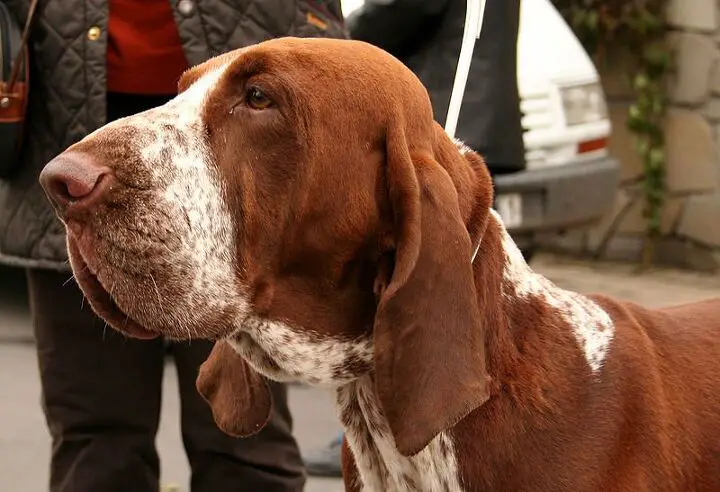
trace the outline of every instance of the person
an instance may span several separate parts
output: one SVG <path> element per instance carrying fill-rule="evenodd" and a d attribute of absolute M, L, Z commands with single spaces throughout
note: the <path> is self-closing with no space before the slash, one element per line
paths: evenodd
<path fill-rule="evenodd" d="M 517 46 L 520 12 L 520 0 L 487 0 L 481 35 L 475 47 L 457 128 L 456 137 L 483 156 L 492 176 L 519 171 L 525 168 L 525 153 L 521 123 L 519 90 L 517 83 Z M 441 125 L 445 124 L 461 46 L 467 2 L 463 0 L 365 0 L 361 6 L 347 16 L 346 22 L 351 38 L 368 42 L 384 49 L 398 58 L 412 70 L 428 89 L 436 119 Z M 342 438 L 342 433 L 324 447 L 307 453 L 303 458 L 308 474 L 316 476 L 341 476 L 340 458 Z"/>
<path fill-rule="evenodd" d="M 210 408 L 196 391 L 195 380 L 199 366 L 211 351 L 211 342 L 173 343 L 127 339 L 107 328 L 88 306 L 69 272 L 63 226 L 56 218 L 36 179 L 43 165 L 58 153 L 109 121 L 162 104 L 176 94 L 177 80 L 184 70 L 222 52 L 279 36 L 318 37 L 347 37 L 339 0 L 276 0 L 272 2 L 245 0 L 67 0 L 40 3 L 30 33 L 30 99 L 20 168 L 0 181 L 0 263 L 27 268 L 28 289 L 41 379 L 43 408 L 52 441 L 49 488 L 53 492 L 150 492 L 159 490 L 159 459 L 154 442 L 158 426 L 165 350 L 173 355 L 179 379 L 182 439 L 191 470 L 192 492 L 272 491 L 301 491 L 306 480 L 299 451 L 291 432 L 292 424 L 284 385 L 272 385 L 275 409 L 268 427 L 253 438 L 237 439 L 222 433 L 215 425 Z M 0 0 L 10 8 L 20 25 L 24 25 L 30 0 Z"/>

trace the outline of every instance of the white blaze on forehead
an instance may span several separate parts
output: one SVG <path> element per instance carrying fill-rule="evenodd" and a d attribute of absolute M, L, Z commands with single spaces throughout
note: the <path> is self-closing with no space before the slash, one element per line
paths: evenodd
<path fill-rule="evenodd" d="M 490 212 L 502 230 L 502 244 L 505 255 L 504 280 L 512 285 L 516 296 L 525 297 L 535 296 L 542 299 L 558 311 L 572 330 L 589 366 L 594 373 L 598 373 L 602 367 L 614 336 L 614 326 L 611 318 L 601 307 L 583 295 L 559 288 L 543 276 L 531 271 L 517 246 L 505 229 L 501 218 L 494 209 Z"/>
<path fill-rule="evenodd" d="M 179 211 L 178 221 L 185 220 L 187 224 L 187 258 L 193 264 L 189 271 L 194 272 L 193 289 L 205 298 L 204 291 L 213 304 L 223 304 L 242 301 L 237 292 L 234 255 L 235 233 L 231 214 L 224 200 L 225 194 L 224 186 L 206 139 L 206 124 L 203 120 L 204 105 L 228 66 L 224 65 L 203 76 L 185 91 L 162 107 L 145 113 L 146 124 L 154 130 L 153 142 L 142 149 L 142 157 L 160 182 L 164 182 L 163 199 Z M 168 135 L 164 125 L 171 125 L 185 145 L 177 145 L 174 135 Z M 246 305 L 240 306 L 244 312 Z"/>
<path fill-rule="evenodd" d="M 153 129 L 162 133 L 162 125 L 171 125 L 184 134 L 193 150 L 204 157 L 208 154 L 204 137 L 206 127 L 202 118 L 206 102 L 229 65 L 225 64 L 218 68 L 205 74 L 182 93 L 164 105 L 136 116 L 137 121 L 132 121 L 135 126 L 141 125 L 145 128 Z M 179 152 L 183 149 L 165 147 L 166 141 L 162 138 L 156 138 L 143 147 L 142 154 L 145 159 L 157 158 L 157 154 L 161 151 Z M 186 159 L 182 159 L 175 163 L 179 166 L 187 165 L 193 167 L 200 165 L 207 159 Z M 190 156 L 179 154 L 174 154 L 185 158 Z"/>
<path fill-rule="evenodd" d="M 225 200 L 224 183 L 207 141 L 207 124 L 203 119 L 205 105 L 228 66 L 224 65 L 201 77 L 185 91 L 164 105 L 119 121 L 118 125 L 131 126 L 139 130 L 133 133 L 141 158 L 141 166 L 151 174 L 152 188 L 157 194 L 158 206 L 170 210 L 172 223 L 160 225 L 174 231 L 181 237 L 182 245 L 167 254 L 167 261 L 172 262 L 183 285 L 181 294 L 184 298 L 174 300 L 178 308 L 192 313 L 194 309 L 209 311 L 232 308 L 240 314 L 247 309 L 247 304 L 240 294 L 235 271 L 235 230 L 232 216 Z"/>
<path fill-rule="evenodd" d="M 206 102 L 209 96 L 215 88 L 227 69 L 229 64 L 226 63 L 211 71 L 205 74 L 184 91 L 164 106 L 177 109 L 178 125 L 191 124 L 195 123 L 201 116 Z"/>

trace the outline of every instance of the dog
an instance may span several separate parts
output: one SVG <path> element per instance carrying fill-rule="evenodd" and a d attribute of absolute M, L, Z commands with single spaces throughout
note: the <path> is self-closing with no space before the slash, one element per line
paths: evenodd
<path fill-rule="evenodd" d="M 69 259 L 76 279 L 94 310 L 115 329 L 134 338 L 215 339 L 215 349 L 198 374 L 198 389 L 210 404 L 218 426 L 230 435 L 245 436 L 261 431 L 273 406 L 265 378 L 322 385 L 336 390 L 338 413 L 346 432 L 343 457 L 345 488 L 357 491 L 719 491 L 720 483 L 720 302 L 716 300 L 654 310 L 600 296 L 585 296 L 561 289 L 530 269 L 493 209 L 492 183 L 481 156 L 449 137 L 434 120 L 427 90 L 401 62 L 376 47 L 357 41 L 281 38 L 224 54 L 186 71 L 179 83 L 179 96 L 161 107 L 107 124 L 66 150 L 46 165 L 39 179 L 67 229 Z"/>

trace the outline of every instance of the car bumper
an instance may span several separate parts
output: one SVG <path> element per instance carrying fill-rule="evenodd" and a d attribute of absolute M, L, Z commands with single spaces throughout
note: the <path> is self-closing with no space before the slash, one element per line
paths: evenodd
<path fill-rule="evenodd" d="M 590 224 L 599 220 L 613 204 L 619 183 L 619 162 L 609 156 L 589 161 L 571 163 L 561 166 L 524 171 L 495 177 L 496 208 L 505 221 L 509 231 L 513 236 L 538 232 L 561 231 Z"/>

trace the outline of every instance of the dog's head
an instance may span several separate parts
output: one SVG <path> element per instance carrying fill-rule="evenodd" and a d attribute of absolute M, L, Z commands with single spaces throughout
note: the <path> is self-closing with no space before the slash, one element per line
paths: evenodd
<path fill-rule="evenodd" d="M 269 414 L 270 400 L 261 378 L 247 367 L 276 380 L 302 379 L 311 383 L 340 384 L 374 371 L 379 396 L 400 450 L 408 454 L 418 451 L 438 432 L 457 421 L 487 398 L 483 332 L 470 259 L 487 220 L 491 201 L 491 181 L 479 157 L 453 143 L 434 120 L 428 95 L 419 80 L 396 59 L 376 48 L 360 42 L 285 38 L 224 54 L 186 72 L 180 81 L 180 94 L 164 106 L 108 124 L 58 156 L 45 168 L 40 179 L 67 227 L 69 254 L 76 279 L 95 310 L 114 328 L 135 337 L 207 338 L 219 341 L 200 375 L 198 387 L 212 404 L 219 423 L 228 433 L 247 434 L 260 428 Z"/>

